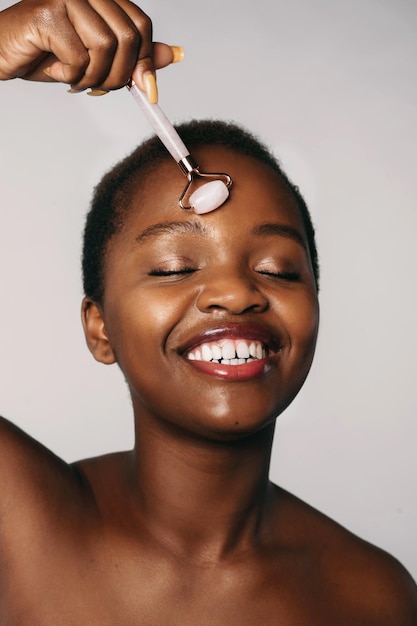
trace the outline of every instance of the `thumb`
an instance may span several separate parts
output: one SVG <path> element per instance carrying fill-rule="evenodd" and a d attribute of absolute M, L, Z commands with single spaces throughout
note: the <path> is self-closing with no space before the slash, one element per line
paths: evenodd
<path fill-rule="evenodd" d="M 156 77 L 155 70 L 168 66 L 168 65 L 182 60 L 184 56 L 183 48 L 178 46 L 170 46 L 167 44 L 159 42 L 152 43 L 152 56 L 145 56 L 139 59 L 133 72 L 132 77 L 135 83 L 141 90 L 146 92 L 151 103 L 156 103 L 158 98 L 156 82 Z"/>

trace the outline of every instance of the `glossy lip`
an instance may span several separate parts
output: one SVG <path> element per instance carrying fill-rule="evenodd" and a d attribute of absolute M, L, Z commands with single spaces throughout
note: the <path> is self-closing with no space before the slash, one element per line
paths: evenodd
<path fill-rule="evenodd" d="M 234 382 L 242 382 L 261 377 L 269 372 L 272 367 L 271 359 L 267 358 L 260 360 L 256 360 L 240 365 L 223 365 L 219 363 L 191 360 L 187 360 L 190 366 L 202 373 L 217 378 Z"/>
<path fill-rule="evenodd" d="M 269 331 L 264 327 L 254 324 L 230 324 L 205 330 L 189 339 L 179 352 L 191 367 L 204 374 L 228 381 L 246 381 L 263 376 L 271 370 L 274 359 L 281 349 L 281 345 L 277 336 Z M 268 356 L 263 359 L 259 359 L 240 365 L 229 365 L 211 362 L 186 359 L 187 352 L 204 343 L 220 341 L 220 340 L 231 339 L 253 340 L 261 342 L 268 351 Z"/>

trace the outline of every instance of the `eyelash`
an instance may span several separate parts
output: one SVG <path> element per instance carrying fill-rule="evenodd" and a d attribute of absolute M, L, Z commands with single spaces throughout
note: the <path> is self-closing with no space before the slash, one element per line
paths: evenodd
<path fill-rule="evenodd" d="M 176 270 L 166 270 L 161 268 L 157 268 L 150 271 L 148 275 L 155 276 L 170 276 L 174 275 L 189 274 L 197 270 L 193 267 L 183 267 L 183 268 Z"/>
<path fill-rule="evenodd" d="M 157 268 L 150 271 L 148 275 L 159 277 L 165 277 L 191 274 L 197 270 L 193 267 L 185 267 L 177 270 L 166 270 L 161 268 Z M 299 274 L 295 272 L 273 272 L 261 271 L 260 274 L 273 278 L 275 278 L 291 282 L 297 281 L 299 278 Z"/>
<path fill-rule="evenodd" d="M 276 272 L 260 271 L 259 273 L 263 275 L 269 276 L 275 278 L 277 278 L 288 281 L 297 281 L 299 278 L 299 274 L 296 272 Z"/>

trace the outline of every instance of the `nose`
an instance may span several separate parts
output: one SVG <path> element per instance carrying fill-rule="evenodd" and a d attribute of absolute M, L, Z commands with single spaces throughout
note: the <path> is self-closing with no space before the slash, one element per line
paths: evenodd
<path fill-rule="evenodd" d="M 234 273 L 224 271 L 206 280 L 197 298 L 197 306 L 201 312 L 225 311 L 231 314 L 238 315 L 247 312 L 261 312 L 267 309 L 268 305 L 268 300 L 265 294 L 260 291 L 253 283 L 248 276 L 234 272 Z"/>

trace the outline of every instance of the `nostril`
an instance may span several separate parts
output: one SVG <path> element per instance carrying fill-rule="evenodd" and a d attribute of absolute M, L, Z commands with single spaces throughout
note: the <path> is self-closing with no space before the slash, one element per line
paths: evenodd
<path fill-rule="evenodd" d="M 258 290 L 241 280 L 233 280 L 227 281 L 223 279 L 215 280 L 208 285 L 206 285 L 199 295 L 197 305 L 200 310 L 205 311 L 226 311 L 234 315 L 249 312 L 260 312 L 265 310 L 268 306 L 268 300 L 266 296 Z"/>

